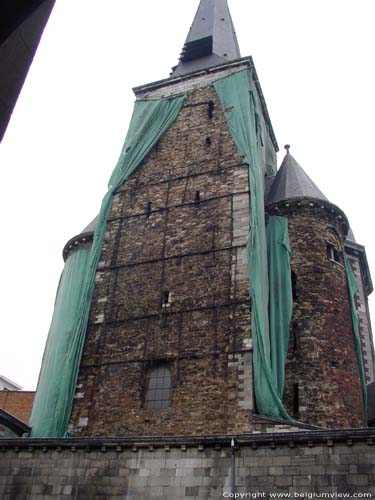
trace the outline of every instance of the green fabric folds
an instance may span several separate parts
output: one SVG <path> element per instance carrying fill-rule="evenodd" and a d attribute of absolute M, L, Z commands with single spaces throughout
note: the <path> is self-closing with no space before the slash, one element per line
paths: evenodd
<path fill-rule="evenodd" d="M 355 344 L 357 358 L 360 374 L 362 390 L 363 401 L 365 414 L 365 420 L 367 423 L 367 389 L 363 361 L 360 337 L 359 330 L 359 323 L 357 311 L 355 303 L 355 295 L 359 288 L 358 284 L 349 262 L 347 255 L 344 252 L 344 262 L 346 271 L 348 288 L 349 292 L 349 296 L 351 311 Z"/>
<path fill-rule="evenodd" d="M 233 137 L 240 155 L 244 156 L 244 161 L 249 167 L 250 213 L 250 231 L 248 241 L 248 258 L 250 278 L 250 294 L 252 302 L 252 324 L 254 385 L 257 410 L 261 414 L 276 418 L 289 419 L 280 397 L 271 365 L 271 350 L 269 333 L 268 310 L 268 288 L 267 253 L 264 206 L 264 175 L 260 160 L 260 136 L 259 117 L 261 113 L 256 90 L 253 81 L 250 70 L 243 70 L 216 81 L 214 87 L 220 100 L 230 132 Z"/>
<path fill-rule="evenodd" d="M 75 252 L 68 257 L 61 278 L 56 298 L 53 317 L 49 332 L 44 354 L 37 390 L 30 421 L 33 429 L 32 437 L 63 436 L 67 427 L 70 415 L 70 395 L 75 389 L 75 382 L 71 374 L 76 372 L 79 361 L 76 356 L 80 353 L 79 339 L 74 335 L 75 321 L 80 300 L 84 285 L 90 249 L 83 249 Z"/>
<path fill-rule="evenodd" d="M 92 246 L 87 259 L 85 277 L 78 276 L 80 292 L 70 298 L 61 292 L 61 299 L 56 305 L 50 334 L 48 339 L 32 414 L 32 437 L 62 437 L 66 435 L 67 426 L 69 421 L 88 321 L 97 267 L 100 258 L 107 221 L 111 209 L 113 194 L 130 176 L 176 119 L 185 101 L 185 95 L 174 98 L 150 101 L 136 101 L 128 133 L 118 162 L 110 179 L 107 193 L 103 199 Z M 57 353 L 55 348 L 51 347 L 55 338 L 60 339 L 58 343 L 61 347 Z M 53 367 L 53 356 L 59 357 L 59 369 Z M 69 324 L 70 342 L 64 340 L 67 328 Z M 73 278 L 70 287 L 74 285 Z M 54 422 L 55 417 L 59 422 Z"/>
<path fill-rule="evenodd" d="M 266 228 L 267 240 L 267 247 L 269 278 L 269 321 L 271 353 L 271 367 L 276 379 L 277 390 L 280 398 L 283 396 L 285 376 L 285 365 L 288 349 L 290 330 L 290 322 L 292 317 L 293 307 L 290 256 L 291 254 L 288 235 L 288 221 L 286 217 L 271 216 Z"/>

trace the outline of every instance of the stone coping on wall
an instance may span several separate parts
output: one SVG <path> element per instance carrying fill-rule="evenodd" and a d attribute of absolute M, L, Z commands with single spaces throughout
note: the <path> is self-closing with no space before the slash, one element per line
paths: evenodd
<path fill-rule="evenodd" d="M 311 446 L 320 445 L 334 446 L 336 444 L 343 443 L 349 446 L 359 442 L 371 445 L 375 444 L 375 428 L 363 428 L 361 429 L 348 429 L 313 431 L 284 432 L 261 434 L 219 435 L 185 436 L 136 436 L 128 437 L 56 438 L 0 438 L 0 451 L 5 452 L 10 448 L 17 451 L 26 450 L 41 449 L 45 451 L 53 449 L 60 451 L 65 448 L 74 451 L 79 449 L 92 450 L 99 449 L 104 452 L 111 450 L 121 451 L 122 449 L 131 448 L 135 452 L 139 449 L 146 448 L 150 450 L 161 448 L 168 450 L 172 448 L 178 448 L 185 449 L 195 447 L 201 449 L 214 447 L 219 448 L 230 447 L 233 438 L 236 447 L 249 446 L 253 448 L 260 446 L 268 446 L 272 448 L 279 446 L 288 446 L 292 448 L 297 445 Z"/>

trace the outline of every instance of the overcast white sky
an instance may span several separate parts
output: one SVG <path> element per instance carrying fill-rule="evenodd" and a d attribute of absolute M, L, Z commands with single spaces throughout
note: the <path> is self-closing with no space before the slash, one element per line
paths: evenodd
<path fill-rule="evenodd" d="M 1 273 L 0 286 L 2 345 L 0 353 L 0 372 L 29 390 L 35 389 L 45 342 L 52 314 L 56 290 L 63 263 L 61 252 L 66 241 L 81 231 L 97 213 L 110 175 L 119 155 L 126 132 L 134 99 L 131 87 L 167 77 L 179 54 L 200 0 L 58 0 L 52 14 L 0 149 L 0 208 L 2 216 Z M 330 200 L 342 208 L 349 218 L 358 242 L 365 245 L 370 268 L 375 272 L 375 239 L 372 220 L 374 192 L 373 183 L 374 155 L 372 151 L 375 109 L 374 28 L 375 0 L 228 0 L 242 53 L 253 56 L 280 148 L 279 165 L 284 154 L 283 145 L 290 142 L 292 154 Z"/>

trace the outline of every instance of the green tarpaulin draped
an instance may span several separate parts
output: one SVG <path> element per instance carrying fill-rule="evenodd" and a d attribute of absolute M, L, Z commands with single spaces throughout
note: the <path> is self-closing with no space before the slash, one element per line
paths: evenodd
<path fill-rule="evenodd" d="M 254 386 L 257 409 L 260 414 L 276 418 L 289 419 L 278 392 L 275 377 L 271 365 L 270 345 L 268 315 L 268 292 L 267 249 L 265 227 L 264 200 L 264 175 L 259 156 L 259 116 L 261 112 L 259 107 L 257 93 L 252 78 L 250 70 L 243 70 L 216 81 L 214 87 L 220 100 L 230 132 L 233 137 L 240 155 L 242 155 L 249 168 L 250 210 L 250 231 L 248 241 L 248 258 L 250 278 L 250 294 L 252 302 L 252 323 Z"/>
<path fill-rule="evenodd" d="M 80 352 L 80 347 L 74 334 L 75 321 L 79 304 L 85 281 L 90 248 L 76 251 L 68 257 L 61 278 L 56 298 L 53 317 L 46 345 L 30 422 L 33 428 L 33 437 L 44 437 L 48 428 L 48 436 L 59 436 L 63 434 L 70 415 L 70 395 L 75 389 L 75 383 L 71 376 L 79 360 L 77 356 Z"/>
<path fill-rule="evenodd" d="M 271 367 L 276 379 L 276 383 L 280 399 L 283 395 L 285 376 L 285 365 L 288 349 L 290 333 L 290 323 L 292 316 L 293 304 L 290 257 L 291 253 L 290 249 L 288 233 L 288 221 L 286 217 L 273 216 L 269 218 L 266 230 L 269 277 L 269 320 L 271 355 Z"/>
<path fill-rule="evenodd" d="M 88 321 L 97 267 L 100 258 L 107 221 L 111 209 L 113 194 L 134 171 L 176 119 L 185 101 L 185 95 L 174 98 L 150 101 L 136 101 L 128 133 L 118 162 L 110 179 L 108 190 L 103 200 L 91 249 L 88 255 L 85 276 L 78 275 L 80 293 L 74 293 L 74 304 L 65 291 L 61 292 L 61 299 L 56 304 L 52 324 L 42 365 L 39 382 L 31 419 L 32 437 L 65 437 L 69 421 Z M 65 337 L 68 325 L 70 341 L 66 342 Z M 74 278 L 70 277 L 69 289 L 74 285 Z M 58 365 L 53 365 L 53 359 L 60 359 Z M 55 347 L 51 347 L 55 339 L 59 339 Z M 66 265 L 71 266 L 68 258 Z M 64 269 L 63 277 L 67 274 Z"/>
<path fill-rule="evenodd" d="M 358 284 L 349 262 L 347 255 L 344 252 L 344 260 L 347 278 L 347 282 L 348 286 L 352 320 L 353 326 L 355 345 L 361 380 L 363 401 L 366 421 L 367 423 L 367 390 L 366 381 L 363 363 L 361 344 L 359 331 L 359 327 L 358 314 L 356 309 L 355 300 L 355 295 L 359 288 Z"/>

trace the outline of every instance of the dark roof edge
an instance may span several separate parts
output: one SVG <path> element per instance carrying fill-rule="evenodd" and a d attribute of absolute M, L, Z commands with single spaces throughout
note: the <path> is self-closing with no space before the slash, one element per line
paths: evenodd
<path fill-rule="evenodd" d="M 154 90 L 167 86 L 202 75 L 205 75 L 211 73 L 215 73 L 225 68 L 236 67 L 246 64 L 254 70 L 254 80 L 260 100 L 264 117 L 269 129 L 269 133 L 276 152 L 280 151 L 279 149 L 265 100 L 254 64 L 253 58 L 251 56 L 247 56 L 226 63 L 210 67 L 204 70 L 201 70 L 175 77 L 172 77 L 147 84 L 135 87 L 132 89 L 136 97 L 142 92 Z"/>
<path fill-rule="evenodd" d="M 252 68 L 254 64 L 251 56 L 247 56 L 228 62 L 213 66 L 203 70 L 194 71 L 186 74 L 175 77 L 170 77 L 145 84 L 139 86 L 133 87 L 133 91 L 136 96 L 141 92 L 153 90 L 174 84 L 185 80 L 189 80 L 194 77 L 201 75 L 204 75 L 217 72 L 225 68 L 236 67 L 246 64 Z"/>
<path fill-rule="evenodd" d="M 30 432 L 31 429 L 32 428 L 22 421 L 5 410 L 1 408 L 0 409 L 0 423 L 4 425 L 8 428 L 17 433 L 17 434 L 21 434 Z"/>
<path fill-rule="evenodd" d="M 90 232 L 81 233 L 75 236 L 68 241 L 65 245 L 63 249 L 63 254 L 64 262 L 70 251 L 76 249 L 82 244 L 88 243 L 92 241 L 94 235 L 94 231 Z"/>
<path fill-rule="evenodd" d="M 278 206 L 282 206 L 284 208 L 288 208 L 296 205 L 297 207 L 302 206 L 306 206 L 310 204 L 315 204 L 323 206 L 337 212 L 339 217 L 346 223 L 347 226 L 346 235 L 349 228 L 349 223 L 347 218 L 343 210 L 336 205 L 327 200 L 323 200 L 318 198 L 302 197 L 298 197 L 294 198 L 290 198 L 271 203 L 265 206 L 266 211 L 271 210 L 277 210 Z"/>
<path fill-rule="evenodd" d="M 331 446 L 335 443 L 347 443 L 351 445 L 355 442 L 365 442 L 369 445 L 375 445 L 375 428 L 350 428 L 335 430 L 304 430 L 293 432 L 282 432 L 266 433 L 187 436 L 135 436 L 131 437 L 65 438 L 0 438 L 0 445 L 3 450 L 8 449 L 37 448 L 44 449 L 65 449 L 69 448 L 73 451 L 80 449 L 101 448 L 104 452 L 106 449 L 127 448 L 132 447 L 135 452 L 137 448 L 153 447 L 208 446 L 217 446 L 230 447 L 232 438 L 235 439 L 237 446 L 279 445 L 289 446 L 293 443 L 310 446 L 321 443 Z M 282 422 L 286 424 L 290 422 L 286 421 Z"/>
<path fill-rule="evenodd" d="M 373 285 L 370 270 L 367 259 L 366 251 L 364 246 L 354 242 L 350 241 L 346 241 L 344 246 L 346 253 L 359 257 L 359 260 L 362 272 L 364 276 L 364 282 L 366 295 L 369 296 L 373 291 Z"/>

